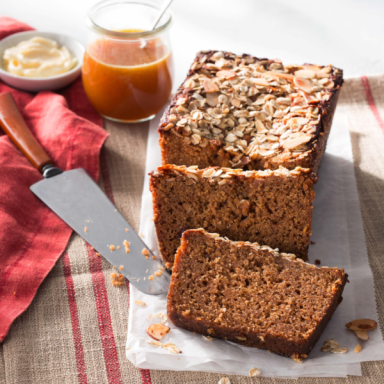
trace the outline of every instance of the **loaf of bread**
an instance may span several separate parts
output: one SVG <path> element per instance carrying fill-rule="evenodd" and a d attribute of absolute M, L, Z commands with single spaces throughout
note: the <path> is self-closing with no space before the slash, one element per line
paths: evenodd
<path fill-rule="evenodd" d="M 153 199 L 154 220 L 160 251 L 165 263 L 172 264 L 183 232 L 188 229 L 203 228 L 210 232 L 216 232 L 233 240 L 257 242 L 292 253 L 306 260 L 311 233 L 312 215 L 312 203 L 315 195 L 313 186 L 317 179 L 315 175 L 307 169 L 297 168 L 293 170 L 282 168 L 272 171 L 243 171 L 239 169 L 219 168 L 209 168 L 201 170 L 196 167 L 185 167 L 170 165 L 164 165 L 151 173 L 150 183 Z"/>
<path fill-rule="evenodd" d="M 221 237 L 217 234 L 210 234 L 201 229 L 184 231 L 180 245 L 176 255 L 168 297 L 167 310 L 169 319 L 177 326 L 190 331 L 252 347 L 266 349 L 277 354 L 290 357 L 296 360 L 307 357 L 329 321 L 340 302 L 347 276 L 343 269 L 323 267 L 319 268 L 304 262 L 291 254 L 280 253 L 267 246 L 262 246 L 248 242 L 233 242 Z"/>
<path fill-rule="evenodd" d="M 254 170 L 286 168 L 293 169 L 299 166 L 317 172 L 325 148 L 341 86 L 343 82 L 342 71 L 330 65 L 324 66 L 306 64 L 300 65 L 283 65 L 280 60 L 259 59 L 248 55 L 237 55 L 228 52 L 208 51 L 199 53 L 192 65 L 186 79 L 173 98 L 161 121 L 159 130 L 163 164 L 170 164 L 192 166 L 196 165 L 201 169 L 213 166 L 239 168 Z"/>

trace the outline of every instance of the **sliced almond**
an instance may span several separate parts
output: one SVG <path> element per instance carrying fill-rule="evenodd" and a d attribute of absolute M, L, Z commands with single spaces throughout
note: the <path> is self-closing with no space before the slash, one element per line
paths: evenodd
<path fill-rule="evenodd" d="M 166 326 L 163 324 L 151 324 L 147 329 L 146 331 L 149 336 L 155 340 L 159 341 L 170 331 L 170 327 Z"/>
<path fill-rule="evenodd" d="M 303 135 L 292 139 L 289 139 L 284 142 L 283 147 L 286 149 L 293 149 L 301 145 L 310 141 L 311 140 L 311 136 L 307 135 Z"/>
<path fill-rule="evenodd" d="M 230 380 L 226 377 L 224 377 L 220 379 L 218 383 L 219 384 L 231 384 Z"/>
<path fill-rule="evenodd" d="M 172 343 L 166 343 L 165 345 L 164 343 L 164 348 L 168 350 L 170 352 L 174 354 L 178 354 L 183 352 L 174 344 Z"/>
<path fill-rule="evenodd" d="M 337 354 L 343 354 L 347 352 L 347 348 L 334 348 L 330 350 L 332 351 L 330 352 Z"/>
<path fill-rule="evenodd" d="M 241 341 L 245 341 L 248 340 L 244 337 L 238 337 L 240 336 L 236 337 L 236 338 Z"/>
<path fill-rule="evenodd" d="M 366 330 L 368 331 L 377 328 L 377 322 L 373 320 L 369 319 L 357 319 L 353 321 L 346 324 L 346 327 L 351 330 L 356 331 Z"/>
<path fill-rule="evenodd" d="M 311 70 L 306 69 L 304 70 L 299 70 L 295 72 L 295 76 L 299 77 L 306 78 L 310 79 L 315 77 L 316 75 L 316 73 L 315 72 Z"/>
<path fill-rule="evenodd" d="M 261 370 L 257 368 L 252 368 L 249 372 L 250 377 L 255 377 L 260 375 L 261 374 Z"/>
<path fill-rule="evenodd" d="M 362 351 L 362 347 L 360 343 L 358 343 L 354 350 L 355 353 L 360 353 Z"/>
<path fill-rule="evenodd" d="M 222 77 L 226 79 L 227 80 L 233 79 L 237 77 L 237 76 L 236 72 L 229 70 L 224 70 L 217 72 L 216 76 L 218 77 Z"/>
<path fill-rule="evenodd" d="M 202 336 L 204 340 L 208 341 L 212 341 L 214 339 L 212 337 L 208 336 Z"/>
<path fill-rule="evenodd" d="M 305 78 L 299 77 L 295 77 L 294 79 L 294 83 L 298 88 L 307 93 L 311 93 L 313 90 L 313 85 L 311 81 L 311 80 Z"/>
<path fill-rule="evenodd" d="M 278 77 L 283 78 L 287 80 L 292 80 L 296 77 L 294 75 L 285 73 L 277 72 L 273 72 L 273 76 L 274 75 Z"/>
<path fill-rule="evenodd" d="M 358 331 L 354 331 L 356 335 L 359 339 L 365 340 L 365 341 L 369 339 L 368 331 L 366 330 L 360 330 Z"/>
<path fill-rule="evenodd" d="M 206 93 L 212 93 L 219 92 L 219 88 L 217 84 L 213 81 L 210 79 L 205 79 L 203 83 L 203 86 Z"/>

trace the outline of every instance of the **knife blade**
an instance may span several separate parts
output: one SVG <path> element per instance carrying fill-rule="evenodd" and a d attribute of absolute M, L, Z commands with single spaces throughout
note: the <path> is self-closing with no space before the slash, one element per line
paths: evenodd
<path fill-rule="evenodd" d="M 2 93 L 0 97 L 0 125 L 14 143 L 30 161 L 43 175 L 44 179 L 30 186 L 31 191 L 82 237 L 99 253 L 117 268 L 123 267 L 117 271 L 123 274 L 135 287 L 147 294 L 154 295 L 167 293 L 170 281 L 170 275 L 116 208 L 84 169 L 80 168 L 63 172 L 58 168 L 53 166 L 52 161 L 34 137 L 26 125 L 10 93 Z"/>
<path fill-rule="evenodd" d="M 118 268 L 123 267 L 120 271 L 133 285 L 143 292 L 151 295 L 164 293 L 168 291 L 170 279 L 169 274 L 129 224 L 84 169 L 80 168 L 64 172 L 54 176 L 41 180 L 30 187 L 31 191 L 92 246 L 101 255 Z M 129 254 L 126 250 L 124 242 L 129 242 Z"/>

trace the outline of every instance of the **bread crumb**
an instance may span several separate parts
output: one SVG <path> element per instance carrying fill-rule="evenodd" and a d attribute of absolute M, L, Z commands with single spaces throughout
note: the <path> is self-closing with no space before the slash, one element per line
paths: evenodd
<path fill-rule="evenodd" d="M 261 374 L 261 370 L 257 368 L 253 368 L 249 371 L 249 375 L 252 377 L 259 376 Z"/>
<path fill-rule="evenodd" d="M 154 260 L 156 260 L 156 256 L 153 255 L 152 258 Z"/>
<path fill-rule="evenodd" d="M 144 237 L 144 234 L 142 233 L 138 234 L 141 236 L 139 237 Z"/>
<path fill-rule="evenodd" d="M 114 245 L 110 245 L 109 248 L 112 252 L 113 251 L 115 250 L 115 246 Z"/>
<path fill-rule="evenodd" d="M 14 295 L 16 295 L 16 291 L 14 291 Z"/>
<path fill-rule="evenodd" d="M 111 279 L 111 284 L 115 286 L 120 286 L 125 285 L 124 278 L 124 277 L 121 273 L 120 275 L 115 272 L 114 272 L 110 275 Z"/>
<path fill-rule="evenodd" d="M 153 274 L 152 276 L 151 274 L 148 278 L 149 280 L 153 280 L 154 278 Z"/>
<path fill-rule="evenodd" d="M 362 351 L 362 347 L 360 343 L 358 343 L 354 350 L 355 353 L 360 353 Z"/>
<path fill-rule="evenodd" d="M 87 233 L 88 229 L 85 225 L 84 230 L 85 233 L 86 231 Z"/>
<path fill-rule="evenodd" d="M 130 253 L 130 248 L 129 250 L 130 244 L 131 243 L 126 240 L 124 240 L 123 243 L 123 245 L 125 249 L 126 253 Z"/>
<path fill-rule="evenodd" d="M 150 255 L 149 254 L 149 251 L 145 248 L 142 250 L 142 254 L 146 256 Z"/>
<path fill-rule="evenodd" d="M 117 249 L 120 249 L 120 246 L 117 246 Z"/>
<path fill-rule="evenodd" d="M 101 254 L 97 252 L 96 253 L 95 252 L 96 256 L 101 256 Z"/>
<path fill-rule="evenodd" d="M 317 243 L 311 240 L 310 242 L 311 244 L 315 244 Z"/>
<path fill-rule="evenodd" d="M 138 300 L 134 301 L 135 304 L 139 306 L 146 306 L 146 303 L 145 302 L 140 300 Z"/>
<path fill-rule="evenodd" d="M 119 268 L 120 271 L 123 270 L 124 266 L 122 265 L 120 265 Z"/>
<path fill-rule="evenodd" d="M 169 262 L 168 262 L 166 263 L 165 264 L 166 268 L 170 269 L 172 266 L 173 265 Z"/>
<path fill-rule="evenodd" d="M 322 262 L 318 259 L 316 259 L 315 262 L 316 265 L 320 265 L 321 263 Z"/>
<path fill-rule="evenodd" d="M 127 228 L 125 228 L 125 232 L 128 232 L 130 230 Z"/>
<path fill-rule="evenodd" d="M 160 277 L 162 275 L 162 271 L 159 270 L 155 272 L 154 275 L 158 277 Z"/>

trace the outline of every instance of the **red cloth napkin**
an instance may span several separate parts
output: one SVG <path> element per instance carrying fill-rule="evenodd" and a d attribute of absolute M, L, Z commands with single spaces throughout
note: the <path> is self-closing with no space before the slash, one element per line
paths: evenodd
<path fill-rule="evenodd" d="M 3 341 L 13 321 L 28 308 L 38 288 L 64 251 L 73 230 L 68 226 L 36 197 L 28 188 L 43 177 L 28 161 L 0 129 L 0 342 Z M 59 94 L 46 91 L 35 94 L 15 90 L 0 82 L 0 92 L 11 92 L 30 129 L 57 166 L 64 170 L 82 167 L 97 181 L 99 172 L 99 152 L 109 133 L 102 129 L 102 120 L 87 100 L 80 78 Z M 0 17 L 0 39 L 13 33 L 33 29 L 12 19 Z"/>

